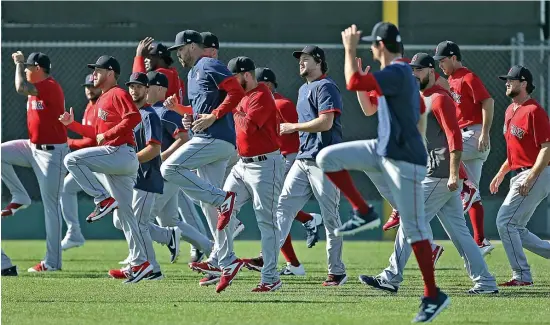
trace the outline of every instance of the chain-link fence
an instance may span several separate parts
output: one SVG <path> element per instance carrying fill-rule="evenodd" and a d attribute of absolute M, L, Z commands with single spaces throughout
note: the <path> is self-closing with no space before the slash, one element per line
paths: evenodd
<path fill-rule="evenodd" d="M 121 64 L 122 71 L 120 83 L 122 86 L 130 74 L 137 44 L 128 42 L 3 42 L 2 47 L 2 121 L 2 142 L 27 137 L 25 103 L 26 99 L 15 92 L 13 82 L 15 69 L 10 54 L 17 50 L 21 50 L 26 54 L 35 51 L 40 51 L 48 54 L 52 62 L 52 74 L 60 83 L 65 93 L 67 107 L 73 106 L 78 119 L 82 115 L 86 102 L 83 90 L 80 86 L 86 74 L 91 72 L 85 64 L 94 62 L 100 55 L 108 54 L 117 58 Z M 537 88 L 534 95 L 546 108 L 550 107 L 549 98 L 550 46 L 517 44 L 509 46 L 474 46 L 462 45 L 463 59 L 466 66 L 478 74 L 495 100 L 495 117 L 491 132 L 492 150 L 484 169 L 481 184 L 482 194 L 488 195 L 488 184 L 506 157 L 506 151 L 502 130 L 505 109 L 510 101 L 505 95 L 504 83 L 496 77 L 501 74 L 506 74 L 511 65 L 521 63 L 530 68 L 534 75 Z M 245 55 L 253 59 L 257 66 L 267 66 L 274 70 L 277 75 L 280 93 L 296 101 L 298 88 L 304 81 L 299 77 L 297 61 L 292 57 L 292 51 L 303 48 L 304 44 L 227 43 L 221 43 L 220 59 L 226 63 L 234 56 Z M 330 75 L 341 87 L 344 100 L 344 112 L 342 116 L 345 141 L 376 137 L 377 117 L 365 117 L 359 108 L 355 94 L 345 90 L 343 73 L 344 53 L 340 44 L 319 44 L 325 49 Z M 33 199 L 40 199 L 37 183 L 31 172 L 19 169 L 18 173 Z M 366 176 L 356 172 L 361 192 L 369 197 L 378 197 L 378 193 Z M 434 45 L 406 45 L 406 56 L 410 57 L 418 52 L 433 53 Z M 376 69 L 379 64 L 373 63 L 367 47 L 361 47 L 359 53 L 366 63 Z M 188 73 L 176 62 L 182 79 Z M 3 196 L 9 195 L 4 187 Z M 507 193 L 503 190 L 498 193 Z"/>

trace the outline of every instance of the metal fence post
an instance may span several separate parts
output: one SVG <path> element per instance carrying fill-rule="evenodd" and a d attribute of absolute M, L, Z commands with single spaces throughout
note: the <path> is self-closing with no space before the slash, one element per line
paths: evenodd
<path fill-rule="evenodd" d="M 520 65 L 524 65 L 524 48 L 523 48 L 525 44 L 523 43 L 525 42 L 523 33 L 519 32 L 517 35 L 518 51 L 518 64 Z"/>

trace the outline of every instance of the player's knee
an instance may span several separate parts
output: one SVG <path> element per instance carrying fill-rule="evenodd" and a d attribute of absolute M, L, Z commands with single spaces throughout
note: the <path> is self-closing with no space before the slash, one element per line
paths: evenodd
<path fill-rule="evenodd" d="M 334 156 L 329 147 L 326 148 L 323 148 L 319 153 L 316 158 L 316 163 L 318 167 L 325 172 L 333 172 L 341 170 L 334 159 Z"/>
<path fill-rule="evenodd" d="M 162 164 L 160 169 L 162 175 L 165 180 L 170 181 L 171 178 L 175 175 L 176 171 L 174 166 L 165 164 Z"/>
<path fill-rule="evenodd" d="M 66 168 L 69 169 L 71 169 L 69 168 L 76 165 L 76 163 L 77 159 L 76 159 L 74 154 L 70 153 L 64 157 L 63 162 Z"/>

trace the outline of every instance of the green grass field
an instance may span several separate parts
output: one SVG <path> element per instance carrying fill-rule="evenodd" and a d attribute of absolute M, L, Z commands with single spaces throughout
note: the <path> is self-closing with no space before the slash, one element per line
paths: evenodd
<path fill-rule="evenodd" d="M 422 289 L 422 280 L 415 261 L 411 260 L 402 286 L 397 295 L 386 294 L 363 286 L 357 279 L 358 274 L 376 274 L 385 267 L 392 248 L 392 242 L 346 242 L 344 256 L 350 279 L 344 287 L 328 288 L 320 286 L 326 275 L 324 243 L 308 250 L 303 242 L 296 242 L 297 252 L 308 273 L 306 277 L 285 278 L 281 291 L 263 294 L 249 292 L 259 282 L 259 273 L 243 270 L 229 288 L 221 294 L 216 294 L 213 287 L 199 287 L 198 282 L 200 276 L 187 268 L 188 245 L 184 244 L 179 262 L 173 265 L 168 263 L 168 253 L 165 247 L 157 246 L 157 255 L 167 278 L 161 281 L 143 281 L 134 285 L 126 285 L 107 277 L 107 269 L 118 267 L 117 263 L 128 255 L 123 241 L 88 241 L 85 246 L 65 252 L 63 271 L 46 274 L 28 274 L 25 270 L 41 259 L 45 247 L 42 241 L 4 241 L 1 246 L 19 268 L 20 277 L 2 277 L 2 324 L 9 324 L 166 324 L 255 324 L 304 324 L 408 324 L 417 310 Z M 439 262 L 436 271 L 438 283 L 452 298 L 451 306 L 435 320 L 438 324 L 550 324 L 550 262 L 532 254 L 528 255 L 534 273 L 535 287 L 509 289 L 501 288 L 501 294 L 492 296 L 468 296 L 465 292 L 472 286 L 460 258 L 450 242 L 442 242 L 446 249 Z M 500 282 L 508 280 L 511 274 L 502 246 L 498 243 L 493 253 L 487 259 L 490 269 Z M 259 251 L 259 242 L 237 241 L 236 250 L 241 257 L 254 257 Z"/>

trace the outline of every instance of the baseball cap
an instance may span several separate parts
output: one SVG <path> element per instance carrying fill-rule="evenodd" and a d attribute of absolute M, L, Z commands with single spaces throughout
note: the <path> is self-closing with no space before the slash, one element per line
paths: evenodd
<path fill-rule="evenodd" d="M 176 36 L 174 44 L 174 45 L 168 48 L 169 52 L 177 49 L 180 47 L 193 43 L 202 44 L 203 40 L 201 34 L 198 32 L 194 30 L 186 30 L 179 32 Z"/>
<path fill-rule="evenodd" d="M 84 83 L 80 85 L 83 87 L 90 86 L 94 86 L 94 81 L 93 74 L 88 74 L 85 79 Z"/>
<path fill-rule="evenodd" d="M 135 72 L 131 74 L 131 75 L 128 82 L 125 83 L 127 87 L 128 86 L 132 84 L 137 84 L 145 86 L 147 86 L 148 88 L 149 80 L 146 74 L 141 72 Z"/>
<path fill-rule="evenodd" d="M 504 80 L 512 80 L 527 81 L 527 83 L 532 85 L 533 83 L 533 77 L 531 73 L 528 69 L 523 66 L 519 65 L 515 65 L 510 69 L 506 75 L 503 75 L 499 76 L 499 79 Z"/>
<path fill-rule="evenodd" d="M 396 25 L 388 22 L 378 22 L 373 28 L 370 36 L 365 36 L 361 38 L 363 41 L 372 42 L 379 41 L 383 41 L 388 44 L 398 44 L 402 43 L 402 41 L 399 30 Z"/>
<path fill-rule="evenodd" d="M 51 69 L 51 62 L 48 56 L 45 54 L 41 52 L 32 52 L 27 58 L 25 65 L 29 65 L 38 66 L 43 67 L 41 68 Z"/>
<path fill-rule="evenodd" d="M 160 86 L 166 88 L 168 88 L 168 78 L 163 73 L 156 71 L 151 71 L 147 73 L 148 82 L 149 86 Z"/>
<path fill-rule="evenodd" d="M 256 80 L 259 82 L 271 82 L 276 86 L 274 87 L 278 87 L 276 80 L 276 76 L 274 72 L 270 69 L 266 67 L 262 67 L 260 68 L 256 68 L 255 71 Z"/>
<path fill-rule="evenodd" d="M 200 33 L 203 40 L 203 44 L 204 48 L 212 48 L 219 49 L 219 41 L 217 36 L 210 32 L 204 32 Z"/>
<path fill-rule="evenodd" d="M 413 57 L 410 63 L 408 64 L 412 67 L 417 68 L 435 68 L 435 61 L 432 56 L 426 53 L 418 53 L 413 56 Z"/>
<path fill-rule="evenodd" d="M 293 52 L 293 56 L 297 59 L 299 59 L 302 54 L 307 54 L 319 59 L 322 61 L 325 61 L 325 54 L 323 50 L 317 46 L 312 45 L 308 45 L 301 51 L 295 51 Z"/>
<path fill-rule="evenodd" d="M 444 58 L 453 56 L 454 54 L 458 58 L 462 57 L 461 56 L 459 46 L 455 43 L 451 41 L 443 41 L 438 44 L 435 51 L 435 55 L 433 56 L 434 60 L 440 60 Z"/>
<path fill-rule="evenodd" d="M 120 74 L 120 67 L 119 63 L 114 57 L 106 55 L 102 55 L 104 56 L 99 57 L 95 64 L 88 64 L 87 66 L 90 68 L 98 68 L 110 70 L 114 71 L 116 74 Z"/>
<path fill-rule="evenodd" d="M 240 56 L 234 58 L 229 61 L 228 66 L 229 71 L 230 71 L 234 74 L 245 72 L 252 71 L 256 69 L 254 62 L 249 58 L 244 56 Z"/>
<path fill-rule="evenodd" d="M 149 54 L 152 55 L 163 57 L 167 56 L 170 57 L 170 55 L 169 51 L 167 47 L 161 43 L 160 43 L 155 42 L 151 44 L 151 48 L 150 49 Z"/>

